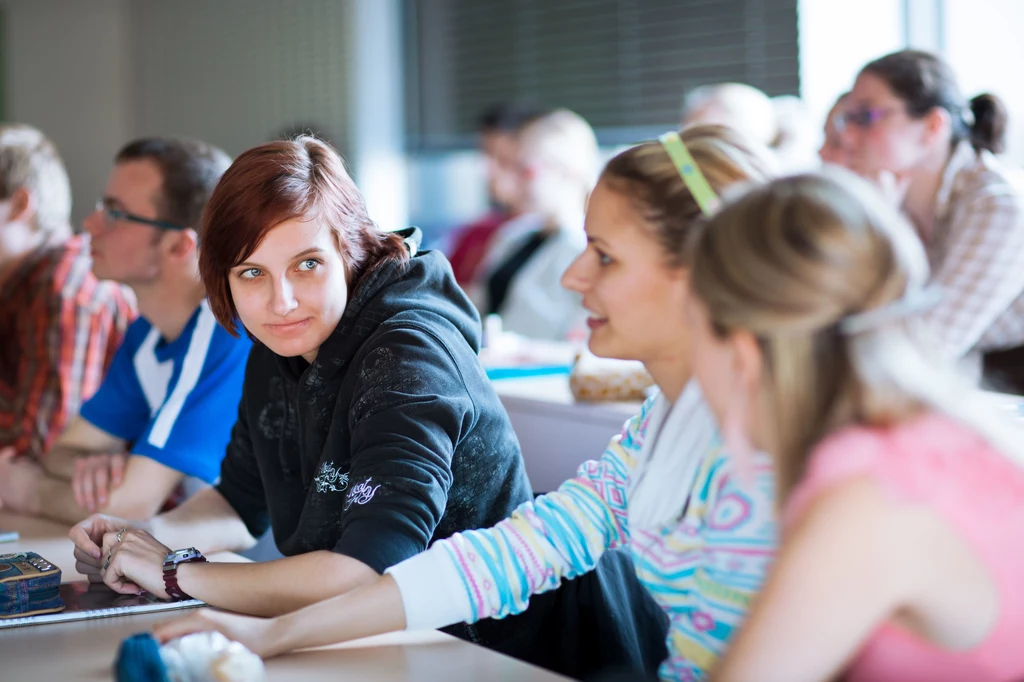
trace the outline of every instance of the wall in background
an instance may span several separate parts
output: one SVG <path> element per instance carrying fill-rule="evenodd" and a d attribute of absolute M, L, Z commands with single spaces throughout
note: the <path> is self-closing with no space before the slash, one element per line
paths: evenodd
<path fill-rule="evenodd" d="M 814 121 L 823 126 L 825 117 L 839 95 L 851 88 L 855 77 L 860 68 L 872 59 L 905 46 L 905 32 L 903 22 L 903 7 L 905 0 L 859 0 L 856 4 L 831 0 L 800 0 L 798 7 L 799 21 L 801 95 L 808 107 Z"/>
<path fill-rule="evenodd" d="M 966 97 L 971 97 L 982 92 L 991 92 L 1001 97 L 1010 111 L 1007 157 L 1024 165 L 1024 82 L 1019 74 L 1024 61 L 1024 2 L 1017 0 L 945 0 L 942 24 L 944 52 L 957 74 Z"/>
<path fill-rule="evenodd" d="M 77 224 L 89 211 L 105 185 L 111 157 L 131 133 L 126 14 L 124 0 L 10 0 L 5 3 L 6 79 L 5 113 L 8 119 L 32 124 L 40 128 L 54 140 L 63 157 L 71 179 L 74 196 L 73 216 Z"/>
<path fill-rule="evenodd" d="M 193 136 L 215 143 L 233 155 L 283 132 L 310 126 L 344 150 L 345 145 L 347 93 L 346 3 L 327 0 L 292 2 L 285 0 L 131 0 L 127 5 L 131 75 L 132 130 L 135 136 L 154 133 Z"/>
<path fill-rule="evenodd" d="M 772 95 L 799 93 L 797 0 L 473 0 L 406 0 L 410 141 L 415 149 L 463 149 L 472 144 L 480 111 L 501 101 L 526 100 L 569 108 L 590 121 L 605 144 L 631 143 L 659 134 L 679 121 L 683 93 L 700 85 L 730 81 L 746 82 Z"/>
<path fill-rule="evenodd" d="M 185 134 L 207 139 L 234 154 L 284 131 L 312 127 L 350 157 L 355 175 L 367 193 L 372 215 L 390 228 L 409 220 L 435 234 L 486 209 L 480 157 L 472 151 L 400 154 L 402 136 L 393 123 L 417 103 L 381 86 L 402 69 L 399 0 L 0 0 L 5 10 L 6 118 L 37 124 L 55 140 L 65 158 L 73 184 L 75 222 L 84 217 L 104 185 L 112 155 L 128 138 L 144 134 Z M 990 89 L 1003 96 L 1011 109 L 1011 158 L 1024 161 L 1024 91 L 1014 70 L 1024 59 L 1019 37 L 1024 31 L 1024 3 L 1014 0 L 863 0 L 855 5 L 828 0 L 798 0 L 801 91 L 816 121 L 820 122 L 838 94 L 849 87 L 858 68 L 870 59 L 910 43 L 943 51 L 956 68 L 967 95 Z M 358 65 L 370 65 L 362 78 L 352 77 Z"/>
<path fill-rule="evenodd" d="M 213 3 L 202 0 L 6 0 L 7 118 L 37 125 L 55 140 L 67 164 L 74 193 L 74 218 L 77 225 L 103 189 L 114 152 L 131 137 L 154 134 L 194 136 L 220 146 L 233 155 L 279 134 L 309 126 L 344 151 L 347 147 L 349 85 L 346 22 L 349 3 L 330 0 L 219 0 Z"/>

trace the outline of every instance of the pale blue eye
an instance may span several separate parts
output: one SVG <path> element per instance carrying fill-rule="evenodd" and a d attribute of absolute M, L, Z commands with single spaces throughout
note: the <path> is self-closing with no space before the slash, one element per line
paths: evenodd
<path fill-rule="evenodd" d="M 318 263 L 315 259 L 308 259 L 299 263 L 299 270 L 306 271 L 311 271 L 317 267 Z"/>
<path fill-rule="evenodd" d="M 239 276 L 244 279 L 253 279 L 259 276 L 262 272 L 257 268 L 249 268 L 240 272 Z"/>

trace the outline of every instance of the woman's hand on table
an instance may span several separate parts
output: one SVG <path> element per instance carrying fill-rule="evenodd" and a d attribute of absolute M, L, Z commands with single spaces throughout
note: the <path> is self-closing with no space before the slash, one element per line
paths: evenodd
<path fill-rule="evenodd" d="M 166 557 L 173 550 L 157 540 L 146 530 L 123 527 L 119 530 L 106 532 L 103 537 L 101 552 L 104 560 L 101 566 L 103 582 L 118 593 L 129 594 L 146 591 L 161 599 L 171 599 L 165 590 L 163 575 L 163 564 Z"/>
<path fill-rule="evenodd" d="M 230 640 L 239 642 L 256 654 L 264 658 L 269 658 L 284 652 L 278 634 L 280 622 L 272 618 L 259 618 L 228 613 L 210 608 L 196 610 L 186 616 L 159 625 L 154 628 L 154 637 L 162 644 L 195 632 L 218 631 Z"/>
<path fill-rule="evenodd" d="M 68 534 L 75 546 L 74 554 L 76 561 L 76 570 L 87 577 L 91 582 L 103 582 L 103 564 L 105 560 L 105 552 L 103 548 L 103 541 L 105 536 L 111 533 L 115 534 L 122 529 L 135 530 L 146 525 L 107 515 L 97 514 L 75 525 Z"/>

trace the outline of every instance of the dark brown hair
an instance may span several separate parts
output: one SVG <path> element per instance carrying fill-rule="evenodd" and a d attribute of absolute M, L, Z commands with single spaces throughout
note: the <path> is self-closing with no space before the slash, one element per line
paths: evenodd
<path fill-rule="evenodd" d="M 970 108 L 974 117 L 974 121 L 971 131 L 971 140 L 975 148 L 985 148 L 995 154 L 1000 154 L 1005 151 L 1008 122 L 1008 111 L 1001 99 L 991 93 L 984 93 L 974 97 L 970 101 Z"/>
<path fill-rule="evenodd" d="M 916 118 L 923 117 L 937 107 L 945 109 L 951 117 L 953 145 L 967 138 L 976 150 L 997 153 L 1001 150 L 1007 122 L 1006 108 L 994 94 L 980 95 L 969 103 L 961 92 L 952 69 L 943 59 L 931 53 L 917 50 L 902 50 L 882 57 L 867 64 L 861 71 L 882 79 L 898 98 L 904 101 L 909 116 Z"/>
<path fill-rule="evenodd" d="M 483 133 L 504 133 L 517 134 L 523 130 L 526 126 L 548 114 L 551 110 L 529 102 L 512 102 L 492 105 L 483 111 L 478 120 L 478 130 Z"/>
<path fill-rule="evenodd" d="M 347 281 L 352 290 L 374 268 L 388 261 L 404 262 L 409 257 L 401 236 L 380 230 L 369 218 L 363 197 L 346 171 L 342 159 L 330 145 L 311 136 L 303 135 L 291 140 L 268 142 L 247 151 L 238 157 L 219 182 L 203 214 L 199 255 L 199 267 L 211 309 L 219 322 L 232 334 L 237 335 L 236 323 L 237 311 L 231 297 L 228 280 L 230 269 L 242 262 L 254 252 L 272 228 L 288 219 L 301 218 L 318 221 L 332 229 L 338 250 L 344 257 Z"/>
<path fill-rule="evenodd" d="M 220 178 L 231 163 L 230 157 L 221 149 L 197 140 L 169 138 L 143 138 L 128 143 L 116 154 L 115 163 L 145 160 L 152 161 L 159 168 L 162 179 L 162 196 L 156 201 L 160 219 L 186 227 L 198 230 L 201 214 Z"/>

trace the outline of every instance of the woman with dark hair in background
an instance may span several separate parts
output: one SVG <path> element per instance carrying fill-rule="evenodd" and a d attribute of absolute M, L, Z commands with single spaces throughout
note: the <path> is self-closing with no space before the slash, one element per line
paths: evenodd
<path fill-rule="evenodd" d="M 858 76 L 839 121 L 852 169 L 866 177 L 890 185 L 925 245 L 932 271 L 932 282 L 943 290 L 944 299 L 928 316 L 937 350 L 952 359 L 968 358 L 967 367 L 977 378 L 981 368 L 981 353 L 1018 346 L 1024 343 L 1024 197 L 1011 178 L 1013 173 L 994 156 L 1000 149 L 1006 122 L 1004 110 L 995 95 L 982 95 L 970 102 L 962 95 L 950 66 L 938 57 L 926 52 L 907 50 L 890 54 L 867 64 Z"/>

